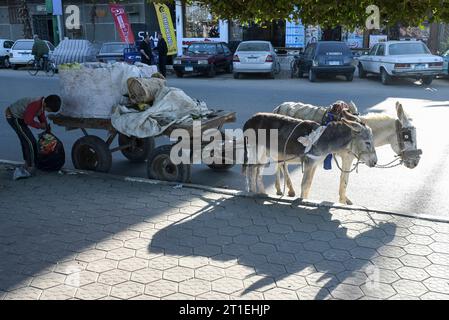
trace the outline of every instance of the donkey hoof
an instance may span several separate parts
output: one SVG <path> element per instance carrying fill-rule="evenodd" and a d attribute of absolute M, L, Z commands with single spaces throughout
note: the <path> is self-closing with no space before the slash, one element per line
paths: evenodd
<path fill-rule="evenodd" d="M 289 198 L 290 197 L 295 197 L 296 195 L 296 193 L 291 191 L 288 193 Z"/>
<path fill-rule="evenodd" d="M 277 191 L 277 193 L 275 193 L 279 196 L 282 196 L 283 195 L 282 191 Z"/>
<path fill-rule="evenodd" d="M 343 199 L 340 199 L 340 203 L 344 204 L 345 205 L 351 205 L 353 204 L 352 201 L 351 201 L 347 198 Z"/>

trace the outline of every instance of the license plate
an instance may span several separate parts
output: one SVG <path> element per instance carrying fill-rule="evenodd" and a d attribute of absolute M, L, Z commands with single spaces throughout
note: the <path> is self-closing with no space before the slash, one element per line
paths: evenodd
<path fill-rule="evenodd" d="M 341 64 L 340 61 L 329 61 L 328 64 L 331 65 L 340 65 Z"/>
<path fill-rule="evenodd" d="M 189 72 L 193 71 L 193 67 L 191 66 L 186 66 L 185 69 L 185 71 L 191 71 Z"/>
<path fill-rule="evenodd" d="M 415 67 L 416 70 L 422 70 L 427 68 L 427 64 L 416 64 Z"/>

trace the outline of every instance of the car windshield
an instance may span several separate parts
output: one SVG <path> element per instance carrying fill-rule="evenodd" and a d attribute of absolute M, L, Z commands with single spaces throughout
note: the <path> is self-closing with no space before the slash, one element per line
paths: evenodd
<path fill-rule="evenodd" d="M 125 49 L 127 45 L 125 44 L 104 44 L 101 49 L 100 53 L 117 53 L 121 54 L 124 53 L 124 49 Z"/>
<path fill-rule="evenodd" d="M 264 52 L 270 51 L 270 47 L 269 44 L 265 43 L 241 43 L 238 48 L 237 51 L 266 51 Z"/>
<path fill-rule="evenodd" d="M 191 44 L 188 48 L 188 53 L 193 54 L 216 54 L 216 45 L 214 44 Z"/>
<path fill-rule="evenodd" d="M 318 49 L 318 54 L 333 55 L 331 54 L 340 55 L 352 55 L 352 54 L 346 44 L 342 43 L 326 43 L 324 42 L 319 44 Z"/>
<path fill-rule="evenodd" d="M 31 41 L 17 41 L 14 45 L 12 49 L 15 50 L 32 50 L 33 44 L 35 42 Z"/>
<path fill-rule="evenodd" d="M 389 47 L 389 54 L 392 55 L 399 55 L 418 54 L 430 54 L 430 52 L 428 48 L 422 43 L 398 43 L 396 44 L 391 44 Z"/>

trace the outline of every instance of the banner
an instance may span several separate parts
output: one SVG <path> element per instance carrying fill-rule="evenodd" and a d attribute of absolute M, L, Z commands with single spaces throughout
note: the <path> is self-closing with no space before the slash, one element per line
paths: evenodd
<path fill-rule="evenodd" d="M 134 35 L 132 31 L 131 26 L 129 23 L 124 7 L 122 5 L 114 4 L 109 4 L 109 7 L 112 15 L 114 19 L 115 25 L 119 32 L 121 40 L 124 42 L 129 43 L 133 43 L 135 42 Z"/>
<path fill-rule="evenodd" d="M 173 24 L 169 8 L 164 4 L 158 4 L 154 3 L 155 11 L 156 11 L 162 36 L 167 43 L 168 51 L 168 55 L 172 55 L 177 54 L 177 41 Z"/>
<path fill-rule="evenodd" d="M 285 47 L 288 48 L 304 48 L 305 46 L 305 29 L 300 20 L 294 21 L 293 19 L 292 21 L 286 20 L 286 43 Z"/>

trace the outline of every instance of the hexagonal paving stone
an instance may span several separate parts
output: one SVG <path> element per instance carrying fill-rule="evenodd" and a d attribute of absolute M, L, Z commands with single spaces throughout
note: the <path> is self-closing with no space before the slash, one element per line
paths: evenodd
<path fill-rule="evenodd" d="M 86 285 L 91 284 L 96 282 L 99 276 L 99 274 L 94 272 L 84 270 L 79 272 L 75 272 L 67 276 L 65 280 L 65 284 L 70 286 L 77 287 L 81 287 Z"/>
<path fill-rule="evenodd" d="M 346 284 L 339 284 L 335 289 L 331 291 L 331 294 L 334 298 L 346 300 L 355 300 L 360 298 L 364 296 L 364 294 L 360 289 L 358 286 Z"/>
<path fill-rule="evenodd" d="M 409 229 L 413 234 L 422 235 L 433 235 L 435 232 L 432 228 L 424 226 L 420 226 L 416 225 L 409 228 Z"/>
<path fill-rule="evenodd" d="M 111 293 L 111 297 L 112 296 L 122 299 L 128 299 L 141 295 L 144 291 L 145 285 L 135 282 L 131 281 L 127 281 L 120 284 L 113 286 Z"/>
<path fill-rule="evenodd" d="M 55 273 L 49 273 L 44 275 L 38 276 L 32 279 L 31 286 L 36 288 L 45 290 L 46 289 L 57 286 L 58 285 L 64 284 L 66 277 L 66 276 L 61 274 Z"/>
<path fill-rule="evenodd" d="M 408 254 L 400 258 L 401 262 L 406 266 L 421 268 L 424 268 L 431 264 L 429 260 L 426 257 Z"/>
<path fill-rule="evenodd" d="M 134 238 L 136 239 L 126 240 L 123 247 L 128 248 L 135 250 L 141 249 L 143 248 L 147 248 L 150 243 L 151 242 L 147 239 L 143 238 Z"/>
<path fill-rule="evenodd" d="M 106 258 L 114 260 L 122 260 L 134 257 L 135 255 L 135 250 L 126 248 L 119 248 L 110 251 L 107 253 Z"/>
<path fill-rule="evenodd" d="M 438 278 L 433 277 L 424 281 L 423 284 L 431 291 L 439 293 L 448 294 L 449 294 L 449 280 Z"/>
<path fill-rule="evenodd" d="M 193 296 L 197 296 L 211 291 L 211 283 L 208 281 L 197 279 L 190 279 L 179 284 L 179 292 Z"/>
<path fill-rule="evenodd" d="M 449 266 L 443 265 L 433 264 L 429 266 L 425 268 L 425 269 L 429 275 L 430 274 L 431 276 L 445 279 L 449 279 Z"/>
<path fill-rule="evenodd" d="M 445 294 L 433 292 L 429 292 L 420 297 L 421 300 L 449 300 L 449 294 Z"/>
<path fill-rule="evenodd" d="M 227 294 L 231 294 L 235 292 L 243 289 L 243 283 L 242 281 L 237 279 L 224 277 L 224 278 L 219 279 L 212 282 L 212 290 L 215 291 Z"/>
<path fill-rule="evenodd" d="M 285 274 L 286 272 L 285 266 L 283 265 L 271 263 L 267 263 L 263 264 L 259 264 L 255 266 L 256 273 L 260 275 L 265 275 L 275 277 Z"/>
<path fill-rule="evenodd" d="M 318 240 L 310 240 L 303 243 L 304 248 L 309 251 L 319 252 L 323 252 L 331 248 L 330 247 L 328 243 L 329 242 Z"/>
<path fill-rule="evenodd" d="M 385 245 L 377 249 L 377 252 L 382 256 L 394 258 L 398 258 L 405 255 L 406 253 L 401 247 Z"/>
<path fill-rule="evenodd" d="M 325 260 L 315 263 L 315 267 L 318 272 L 320 272 L 331 273 L 335 275 L 345 270 L 345 268 L 343 264 L 337 261 Z"/>
<path fill-rule="evenodd" d="M 132 271 L 131 278 L 132 281 L 144 284 L 148 284 L 155 281 L 162 279 L 163 272 L 159 270 L 150 268 L 145 268 L 140 270 L 133 272 Z"/>
<path fill-rule="evenodd" d="M 24 288 L 18 289 L 8 292 L 4 298 L 4 300 L 38 300 L 42 293 L 42 290 L 36 288 L 30 287 L 26 287 Z"/>
<path fill-rule="evenodd" d="M 432 253 L 433 252 L 428 246 L 416 244 L 409 244 L 404 247 L 404 249 L 408 254 L 426 256 Z"/>
<path fill-rule="evenodd" d="M 311 233 L 311 237 L 313 240 L 328 241 L 336 239 L 336 237 L 334 233 L 329 231 L 316 231 Z"/>
<path fill-rule="evenodd" d="M 255 269 L 251 267 L 242 265 L 235 265 L 224 270 L 226 276 L 231 278 L 240 279 L 242 280 L 250 276 L 255 274 Z"/>
<path fill-rule="evenodd" d="M 305 250 L 295 254 L 295 257 L 298 262 L 309 263 L 311 264 L 316 263 L 323 260 L 324 259 L 322 255 L 318 252 L 307 251 Z"/>
<path fill-rule="evenodd" d="M 118 264 L 118 268 L 127 271 L 131 271 L 131 272 L 139 270 L 148 267 L 148 261 L 144 259 L 138 258 L 128 258 L 130 259 L 121 260 Z"/>
<path fill-rule="evenodd" d="M 257 236 L 245 234 L 241 234 L 233 238 L 234 243 L 238 244 L 251 245 L 255 244 L 259 242 L 259 238 Z"/>
<path fill-rule="evenodd" d="M 192 269 L 184 267 L 174 267 L 163 272 L 163 279 L 170 280 L 175 282 L 179 282 L 194 278 L 194 272 Z"/>
<path fill-rule="evenodd" d="M 208 281 L 212 281 L 221 278 L 225 276 L 225 272 L 223 268 L 221 268 L 214 266 L 209 265 L 197 269 L 194 271 L 195 275 L 196 278 L 206 280 Z"/>
<path fill-rule="evenodd" d="M 296 291 L 297 295 L 298 296 L 300 300 L 313 300 L 320 299 L 318 300 L 328 299 L 331 297 L 328 289 L 314 286 L 307 286 Z"/>
<path fill-rule="evenodd" d="M 186 267 L 194 269 L 204 266 L 205 266 L 209 264 L 209 259 L 205 257 L 198 257 L 194 256 L 196 257 L 184 257 L 180 259 L 179 260 L 179 265 L 183 267 Z"/>
<path fill-rule="evenodd" d="M 440 253 L 449 254 L 449 246 L 447 243 L 439 242 L 435 242 L 437 243 L 433 243 L 430 245 L 428 246 L 434 251 Z"/>
<path fill-rule="evenodd" d="M 362 291 L 363 291 L 365 295 L 376 298 L 383 299 L 387 299 L 393 296 L 397 293 L 396 292 L 391 285 L 382 283 L 372 283 L 370 282 L 361 286 L 360 287 Z"/>
<path fill-rule="evenodd" d="M 250 292 L 242 291 L 238 291 L 229 296 L 231 300 L 255 300 L 260 301 L 264 300 L 264 297 L 262 292 L 258 292 L 254 291 Z"/>
<path fill-rule="evenodd" d="M 295 290 L 295 291 L 303 287 L 307 286 L 307 283 L 305 277 L 300 276 L 296 275 L 290 275 L 286 277 L 279 277 L 275 280 L 277 287 L 291 290 Z"/>
<path fill-rule="evenodd" d="M 270 289 L 263 293 L 265 299 L 272 300 L 297 300 L 298 298 L 295 291 L 282 288 L 272 288 L 274 289 Z"/>
<path fill-rule="evenodd" d="M 422 295 L 428 291 L 428 289 L 421 283 L 417 281 L 408 280 L 402 279 L 392 284 L 392 285 L 396 291 L 400 294 L 418 297 Z"/>
<path fill-rule="evenodd" d="M 403 265 L 400 260 L 396 258 L 392 258 L 381 256 L 372 259 L 373 264 L 378 267 L 390 270 L 395 270 L 403 266 Z"/>
<path fill-rule="evenodd" d="M 84 300 L 95 300 L 108 296 L 111 289 L 111 287 L 107 285 L 99 283 L 92 283 L 85 286 L 84 286 L 77 290 L 75 297 Z"/>
<path fill-rule="evenodd" d="M 86 270 L 94 272 L 99 273 L 105 272 L 116 268 L 118 264 L 118 262 L 113 260 L 107 259 L 104 259 L 89 263 L 86 268 Z"/>
<path fill-rule="evenodd" d="M 397 294 L 389 298 L 387 299 L 389 300 L 421 300 L 418 297 L 414 296 L 405 295 L 401 294 Z"/>
<path fill-rule="evenodd" d="M 410 243 L 425 245 L 429 245 L 433 243 L 434 241 L 430 236 L 420 235 L 414 234 L 413 234 L 406 236 L 406 238 Z"/>
<path fill-rule="evenodd" d="M 43 291 L 42 295 L 40 296 L 40 300 L 66 300 L 74 297 L 77 289 L 74 287 L 66 285 L 59 285 Z"/>
<path fill-rule="evenodd" d="M 114 269 L 103 273 L 99 275 L 98 282 L 101 283 L 113 286 L 124 282 L 129 280 L 131 275 L 131 273 L 130 272 L 118 269 Z"/>
<path fill-rule="evenodd" d="M 449 234 L 438 233 L 431 235 L 431 236 L 434 240 L 438 242 L 449 243 Z"/>
<path fill-rule="evenodd" d="M 399 275 L 394 271 L 380 268 L 376 270 L 369 270 L 371 271 L 370 275 L 370 279 L 373 279 L 378 276 L 380 278 L 375 280 L 377 281 L 378 280 L 379 282 L 387 284 L 391 284 L 395 282 L 400 279 Z"/>
<path fill-rule="evenodd" d="M 351 256 L 348 251 L 339 249 L 330 249 L 322 253 L 325 259 L 335 261 L 345 261 L 351 259 Z"/>
<path fill-rule="evenodd" d="M 293 254 L 278 252 L 277 252 L 267 255 L 267 261 L 272 263 L 283 264 L 288 264 L 292 263 L 296 261 L 295 257 Z"/>
<path fill-rule="evenodd" d="M 356 247 L 357 245 L 354 240 L 348 239 L 335 239 L 329 242 L 329 243 L 332 248 L 344 250 L 350 250 Z"/>
<path fill-rule="evenodd" d="M 379 255 L 375 249 L 366 247 L 356 247 L 352 249 L 351 248 L 350 253 L 353 258 L 364 259 L 371 259 L 375 257 L 379 256 Z"/>
<path fill-rule="evenodd" d="M 426 257 L 432 262 L 432 263 L 449 266 L 449 254 L 441 253 L 435 253 L 437 252 L 433 253 Z"/>
<path fill-rule="evenodd" d="M 193 248 L 193 253 L 196 255 L 206 257 L 212 257 L 222 253 L 222 248 L 219 246 L 207 244 L 205 245 L 204 245 Z"/>
<path fill-rule="evenodd" d="M 170 281 L 162 279 L 154 282 L 152 282 L 145 287 L 145 294 L 151 295 L 152 296 L 161 298 L 177 292 L 178 290 L 178 284 L 175 282 Z"/>
<path fill-rule="evenodd" d="M 364 247 L 374 249 L 376 249 L 381 247 L 385 244 L 383 242 L 378 239 L 373 238 L 369 237 L 359 237 L 355 239 L 355 242 L 359 245 L 357 246 Z"/>
<path fill-rule="evenodd" d="M 209 264 L 215 266 L 223 268 L 225 268 L 229 267 L 238 263 L 238 260 L 236 256 L 234 256 L 226 254 L 221 254 L 213 257 L 214 258 L 209 261 Z"/>
<path fill-rule="evenodd" d="M 178 265 L 178 259 L 173 257 L 167 256 L 161 256 L 155 258 L 148 261 L 148 266 L 155 269 L 162 270 L 166 270 L 174 267 Z"/>
<path fill-rule="evenodd" d="M 310 286 L 323 287 L 327 288 L 332 287 L 334 287 L 340 283 L 340 282 L 337 277 L 332 274 L 321 272 L 317 272 L 309 275 L 305 277 L 307 282 Z"/>
<path fill-rule="evenodd" d="M 251 292 L 264 292 L 268 290 L 276 287 L 276 283 L 274 279 L 272 277 L 268 277 L 259 275 L 253 275 L 243 280 L 244 285 L 245 289 L 243 294 L 245 295 Z"/>
<path fill-rule="evenodd" d="M 222 293 L 211 291 L 204 293 L 196 297 L 197 300 L 229 300 L 230 298 L 230 296 Z"/>
<path fill-rule="evenodd" d="M 430 277 L 424 269 L 411 267 L 402 267 L 398 269 L 397 268 L 396 272 L 401 278 L 411 280 L 418 281 L 422 281 Z"/>
<path fill-rule="evenodd" d="M 77 255 L 76 260 L 82 261 L 87 263 L 92 262 L 103 259 L 106 257 L 106 252 L 101 250 L 95 249 L 91 250 L 88 250 L 81 253 Z"/>
<path fill-rule="evenodd" d="M 341 283 L 359 286 L 366 283 L 370 281 L 368 276 L 363 272 L 344 271 L 337 274 L 337 277 Z"/>
<path fill-rule="evenodd" d="M 259 243 L 252 245 L 249 247 L 250 251 L 256 254 L 263 254 L 268 255 L 268 254 L 276 252 L 276 248 L 274 245 L 263 243 Z"/>

